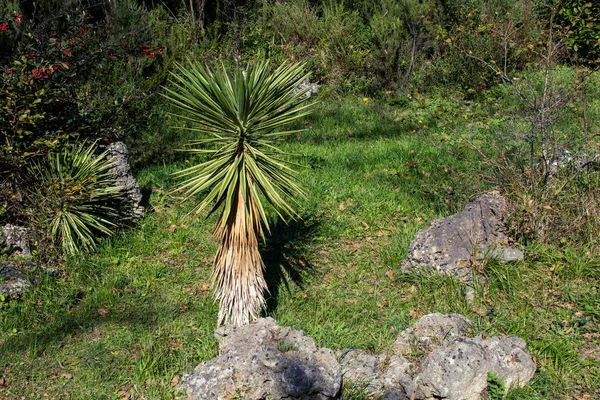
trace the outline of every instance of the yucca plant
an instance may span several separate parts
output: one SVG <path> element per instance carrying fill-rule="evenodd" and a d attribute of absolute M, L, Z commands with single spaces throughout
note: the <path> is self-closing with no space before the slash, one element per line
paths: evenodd
<path fill-rule="evenodd" d="M 37 163 L 35 168 L 39 181 L 33 199 L 42 216 L 41 224 L 46 227 L 47 234 L 65 254 L 74 255 L 82 251 L 95 251 L 98 234 L 113 235 L 117 227 L 115 222 L 118 215 L 121 188 L 109 170 L 114 166 L 107 158 L 107 151 L 96 155 L 96 146 L 92 145 L 77 144 L 56 153 L 50 153 L 45 163 Z"/>
<path fill-rule="evenodd" d="M 223 66 L 219 71 L 193 64 L 189 69 L 178 66 L 166 95 L 182 112 L 178 114 L 199 138 L 191 142 L 191 152 L 211 154 L 209 160 L 181 171 L 177 174 L 183 181 L 180 188 L 184 190 L 187 198 L 203 195 L 202 199 L 194 209 L 197 213 L 211 205 L 210 213 L 219 212 L 214 234 L 221 243 L 214 261 L 213 281 L 216 299 L 220 302 L 218 325 L 244 325 L 256 318 L 262 307 L 267 286 L 263 275 L 265 267 L 259 252 L 259 237 L 264 240 L 264 230 L 270 231 L 264 201 L 271 204 L 281 218 L 296 218 L 297 214 L 285 198 L 302 195 L 302 191 L 295 181 L 293 171 L 274 143 L 283 136 L 299 131 L 285 130 L 281 127 L 310 113 L 311 104 L 301 102 L 309 88 L 300 90 L 299 85 L 309 77 L 301 65 L 284 64 L 273 71 L 267 61 L 261 61 L 229 74 Z"/>

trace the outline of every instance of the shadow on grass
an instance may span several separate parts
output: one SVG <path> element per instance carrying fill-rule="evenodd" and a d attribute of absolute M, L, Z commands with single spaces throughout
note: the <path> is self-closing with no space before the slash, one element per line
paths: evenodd
<path fill-rule="evenodd" d="M 344 103 L 340 106 L 340 102 L 334 101 L 328 104 L 320 104 L 310 115 L 291 125 L 289 129 L 308 129 L 304 132 L 289 136 L 286 141 L 290 143 L 307 142 L 314 144 L 322 144 L 330 142 L 341 142 L 370 140 L 386 138 L 397 138 L 404 135 L 408 132 L 413 132 L 420 127 L 411 121 L 396 118 L 392 108 L 378 102 L 366 105 L 361 102 L 354 102 Z"/>
<path fill-rule="evenodd" d="M 127 329 L 138 327 L 148 328 L 156 324 L 159 317 L 170 314 L 177 315 L 177 310 L 173 307 L 146 296 L 142 289 L 131 289 L 129 279 L 123 279 L 109 283 L 103 282 L 96 288 L 97 292 L 85 290 L 84 286 L 72 285 L 68 287 L 58 288 L 54 279 L 61 279 L 47 276 L 29 277 L 33 281 L 38 280 L 37 287 L 23 298 L 11 302 L 12 306 L 18 308 L 17 314 L 27 314 L 27 319 L 38 319 L 36 329 L 27 329 L 22 333 L 17 330 L 0 335 L 0 360 L 17 352 L 27 350 L 31 358 L 41 356 L 48 347 L 58 345 L 69 337 L 88 333 L 95 327 L 107 324 L 115 324 L 128 327 Z M 110 300 L 106 293 L 98 294 L 109 286 L 113 296 Z M 85 284 L 93 286 L 93 280 L 89 279 Z M 63 295 L 52 297 L 57 293 L 63 290 Z M 43 304 L 56 301 L 55 305 Z M 100 273 L 96 270 L 89 275 Z M 78 285 L 85 283 L 79 280 Z"/>
<path fill-rule="evenodd" d="M 304 220 L 294 221 L 287 224 L 279 219 L 277 223 L 271 227 L 271 233 L 268 237 L 266 244 L 261 251 L 266 268 L 265 277 L 270 294 L 266 293 L 266 315 L 270 314 L 277 308 L 279 295 L 282 288 L 290 292 L 290 283 L 303 288 L 305 274 L 314 272 L 315 268 L 307 259 L 306 252 L 311 237 L 321 223 L 316 218 L 310 217 Z"/>

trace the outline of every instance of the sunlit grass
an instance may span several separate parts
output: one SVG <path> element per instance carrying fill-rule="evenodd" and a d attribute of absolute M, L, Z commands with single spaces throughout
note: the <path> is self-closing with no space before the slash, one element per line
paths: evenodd
<path fill-rule="evenodd" d="M 323 102 L 311 117 L 302 123 L 309 131 L 287 138 L 282 147 L 295 155 L 302 166 L 300 180 L 309 195 L 296 206 L 304 220 L 289 224 L 275 223 L 263 251 L 271 293 L 264 313 L 315 338 L 318 345 L 338 349 L 354 347 L 376 352 L 388 350 L 398 333 L 429 312 L 462 313 L 474 322 L 476 332 L 484 335 L 515 334 L 524 338 L 538 363 L 539 370 L 529 387 L 510 393 L 510 399 L 556 399 L 584 395 L 598 396 L 600 338 L 598 334 L 600 257 L 580 243 L 564 250 L 526 247 L 526 262 L 510 265 L 489 264 L 481 266 L 485 274 L 475 286 L 475 298 L 470 304 L 466 299 L 467 286 L 446 277 L 401 273 L 399 267 L 414 233 L 433 219 L 460 210 L 470 196 L 485 187 L 472 163 L 457 160 L 450 153 L 460 151 L 441 139 L 450 133 L 437 111 L 450 105 L 444 100 L 412 103 L 404 108 L 389 107 L 377 101 L 357 99 Z M 211 292 L 210 271 L 217 244 L 211 237 L 213 220 L 188 218 L 189 207 L 181 205 L 170 174 L 187 163 L 180 165 L 155 165 L 137 173 L 137 178 L 150 194 L 147 216 L 139 227 L 102 243 L 98 255 L 68 262 L 61 276 L 50 275 L 40 269 L 30 272 L 39 282 L 21 301 L 2 302 L 0 312 L 0 373 L 7 383 L 0 387 L 0 398 L 35 398 L 88 399 L 122 398 L 126 392 L 133 398 L 166 399 L 175 397 L 173 383 L 201 362 L 215 356 L 218 349 L 213 335 L 218 311 Z M 359 387 L 347 392 L 345 399 L 365 398 Z M 469 121 L 459 118 L 454 123 L 453 130 L 463 129 Z"/>

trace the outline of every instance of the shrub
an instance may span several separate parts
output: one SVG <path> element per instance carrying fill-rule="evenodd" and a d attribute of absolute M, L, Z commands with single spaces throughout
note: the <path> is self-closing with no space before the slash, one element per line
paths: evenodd
<path fill-rule="evenodd" d="M 382 0 L 381 5 L 370 21 L 370 27 L 372 31 L 374 48 L 372 55 L 372 62 L 380 78 L 384 80 L 386 86 L 392 88 L 396 86 L 406 87 L 410 82 L 414 69 L 422 66 L 425 54 L 431 46 L 431 36 L 424 22 L 425 15 L 429 13 L 429 5 L 420 2 L 411 0 L 396 1 L 390 0 Z"/>
<path fill-rule="evenodd" d="M 38 227 L 43 227 L 43 237 L 65 254 L 74 255 L 82 251 L 93 251 L 96 247 L 98 234 L 112 235 L 116 232 L 118 212 L 121 200 L 120 188 L 110 170 L 114 166 L 107 158 L 107 151 L 97 155 L 96 145 L 87 146 L 80 143 L 59 152 L 48 154 L 46 162 L 36 163 L 32 173 L 38 181 L 35 191 L 30 193 L 32 203 L 38 214 L 34 217 Z"/>
<path fill-rule="evenodd" d="M 543 31 L 536 7 L 536 3 L 530 0 L 508 0 L 500 1 L 478 0 L 459 0 L 440 3 L 430 9 L 424 20 L 433 36 L 433 48 L 425 68 L 418 76 L 415 85 L 420 88 L 439 85 L 454 85 L 466 91 L 473 93 L 490 87 L 498 81 L 497 71 L 482 64 L 481 60 L 498 65 L 504 74 L 511 74 L 525 69 L 529 63 L 539 60 L 538 43 L 543 35 Z"/>
<path fill-rule="evenodd" d="M 0 166 L 4 180 L 2 189 L 8 216 L 13 219 L 23 218 L 23 205 L 21 201 L 22 188 L 30 184 L 31 178 L 27 173 L 32 163 L 61 148 L 76 139 L 83 140 L 111 139 L 124 136 L 129 142 L 148 130 L 150 110 L 157 104 L 153 94 L 165 79 L 169 65 L 164 56 L 167 49 L 151 40 L 147 13 L 140 7 L 126 10 L 126 15 L 137 13 L 137 21 L 147 21 L 134 29 L 130 26 L 119 27 L 121 9 L 107 10 L 107 20 L 95 24 L 93 16 L 78 12 L 77 8 L 60 15 L 60 31 L 50 31 L 51 24 L 37 23 L 13 12 L 6 16 L 6 30 L 0 31 L 0 40 L 9 40 L 11 45 L 6 48 L 7 52 L 0 54 L 0 79 L 3 94 L 0 98 Z"/>
<path fill-rule="evenodd" d="M 173 88 L 167 88 L 169 99 L 180 109 L 181 118 L 195 124 L 189 130 L 201 136 L 191 144 L 203 147 L 192 151 L 213 155 L 210 160 L 183 170 L 178 175 L 185 180 L 181 187 L 188 198 L 202 193 L 204 197 L 196 208 L 197 213 L 210 205 L 211 211 L 220 213 L 214 233 L 221 244 L 214 261 L 215 295 L 220 304 L 218 324 L 244 325 L 257 316 L 264 302 L 263 292 L 268 289 L 263 275 L 264 265 L 258 247 L 259 236 L 264 238 L 264 228 L 270 230 L 264 206 L 265 200 L 274 207 L 279 215 L 293 217 L 297 215 L 286 199 L 303 193 L 294 181 L 294 172 L 281 157 L 281 153 L 274 145 L 278 139 L 295 131 L 284 131 L 283 126 L 307 115 L 309 105 L 300 105 L 302 97 L 311 87 L 298 91 L 298 86 L 309 77 L 299 65 L 283 65 L 272 72 L 268 62 L 258 62 L 229 74 L 223 66 L 219 72 L 193 65 L 189 71 L 181 67 L 174 77 Z"/>
<path fill-rule="evenodd" d="M 588 71 L 576 70 L 567 67 L 551 66 L 548 70 L 522 74 L 520 80 L 513 80 L 511 86 L 502 85 L 491 91 L 490 96 L 495 99 L 498 115 L 503 115 L 497 127 L 491 129 L 473 130 L 468 136 L 467 142 L 484 160 L 485 170 L 490 172 L 489 179 L 493 184 L 501 187 L 510 200 L 513 236 L 526 243 L 534 241 L 559 245 L 575 242 L 598 243 L 597 239 L 600 232 L 600 210 L 598 206 L 600 198 L 600 166 L 597 143 L 590 127 L 600 116 L 595 110 L 597 103 L 597 74 L 590 75 Z"/>
<path fill-rule="evenodd" d="M 556 25 L 565 32 L 566 42 L 580 60 L 595 65 L 600 65 L 600 3 L 596 1 L 582 0 L 564 0 L 556 16 Z"/>

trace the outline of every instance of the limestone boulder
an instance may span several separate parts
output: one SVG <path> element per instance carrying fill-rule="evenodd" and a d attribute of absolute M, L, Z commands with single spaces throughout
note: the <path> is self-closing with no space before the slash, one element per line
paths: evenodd
<path fill-rule="evenodd" d="M 496 259 L 501 262 L 509 262 L 520 261 L 523 257 L 523 253 L 519 250 L 508 247 L 509 243 L 505 221 L 507 214 L 507 202 L 496 190 L 480 194 L 472 199 L 465 207 L 463 211 L 445 218 L 434 220 L 428 227 L 417 232 L 409 248 L 409 252 L 402 265 L 403 271 L 416 270 L 430 270 L 442 273 L 446 273 L 469 282 L 473 280 L 471 264 L 474 260 L 487 257 Z"/>
<path fill-rule="evenodd" d="M 262 399 L 286 399 L 321 400 L 337 398 L 342 384 L 342 369 L 331 349 L 318 348 L 313 339 L 300 332 L 287 327 L 279 327 L 272 318 L 263 318 L 250 325 L 219 331 L 220 356 L 202 363 L 191 373 L 184 375 L 181 387 L 187 391 L 187 399 L 199 400 L 204 399 L 224 400 L 233 398 L 257 400 Z"/>

